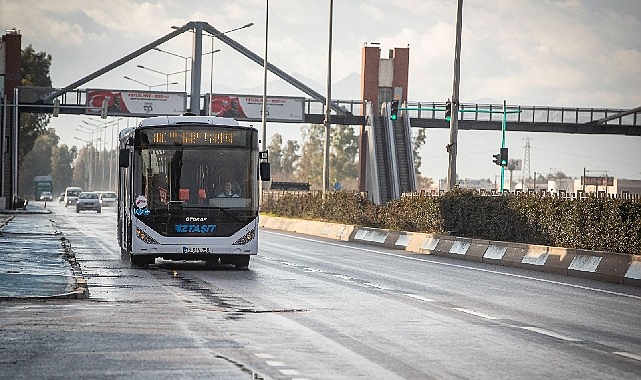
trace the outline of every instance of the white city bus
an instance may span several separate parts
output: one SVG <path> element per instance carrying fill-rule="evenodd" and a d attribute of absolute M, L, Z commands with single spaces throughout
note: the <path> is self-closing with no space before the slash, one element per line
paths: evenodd
<path fill-rule="evenodd" d="M 234 119 L 205 116 L 162 116 L 145 119 L 137 127 L 124 129 L 119 136 L 120 144 L 118 198 L 118 238 L 122 253 L 130 255 L 132 266 L 143 266 L 154 263 L 156 257 L 171 260 L 202 260 L 234 265 L 239 268 L 247 268 L 251 256 L 257 253 L 258 241 L 259 180 L 269 181 L 269 165 L 266 152 L 258 152 L 258 132 L 254 127 L 242 127 Z"/>

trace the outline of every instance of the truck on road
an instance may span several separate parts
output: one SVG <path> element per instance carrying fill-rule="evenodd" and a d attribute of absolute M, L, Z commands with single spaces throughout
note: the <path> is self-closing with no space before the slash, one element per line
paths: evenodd
<path fill-rule="evenodd" d="M 48 192 L 51 194 L 53 191 L 53 186 L 52 177 L 49 175 L 34 176 L 34 200 L 39 200 L 43 192 Z"/>

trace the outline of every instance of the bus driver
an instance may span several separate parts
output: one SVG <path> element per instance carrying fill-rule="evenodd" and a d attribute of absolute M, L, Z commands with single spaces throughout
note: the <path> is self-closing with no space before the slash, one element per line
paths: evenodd
<path fill-rule="evenodd" d="M 233 190 L 231 181 L 225 181 L 224 183 L 224 187 L 223 192 L 218 195 L 218 197 L 239 197 L 239 193 L 238 192 Z"/>

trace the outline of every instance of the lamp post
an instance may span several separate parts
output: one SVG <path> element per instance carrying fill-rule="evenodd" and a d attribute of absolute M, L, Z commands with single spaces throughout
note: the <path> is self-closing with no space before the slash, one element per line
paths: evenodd
<path fill-rule="evenodd" d="M 184 59 L 185 61 L 185 72 L 184 70 L 185 76 L 184 83 L 185 93 L 187 92 L 188 70 L 189 72 L 188 65 L 188 60 L 192 58 L 184 56 L 155 47 L 154 50 L 167 54 Z"/>
<path fill-rule="evenodd" d="M 176 72 L 170 73 L 161 72 L 161 71 L 146 67 L 146 66 L 141 65 L 137 65 L 138 68 L 140 68 L 154 72 L 166 76 L 166 91 L 168 91 L 169 81 L 169 76 L 182 73 L 190 70 L 184 70 Z"/>
<path fill-rule="evenodd" d="M 449 158 L 447 190 L 452 191 L 456 185 L 456 172 L 457 146 L 458 124 L 459 100 L 460 70 L 461 31 L 462 29 L 462 12 L 463 0 L 458 0 L 457 7 L 456 36 L 455 48 L 454 71 L 452 102 L 450 125 L 450 137 L 448 147 Z"/>
<path fill-rule="evenodd" d="M 178 84 L 178 82 L 173 82 L 166 84 L 162 83 L 164 84 L 150 85 L 132 78 L 127 76 L 123 76 L 123 78 L 134 82 L 144 86 L 148 87 L 148 90 L 150 90 L 155 87 L 170 85 Z"/>
<path fill-rule="evenodd" d="M 114 152 L 116 149 L 116 143 L 114 143 L 115 137 L 115 133 L 120 130 L 120 121 L 125 120 L 124 116 L 106 122 L 102 121 L 96 121 L 103 124 L 101 125 L 94 124 L 83 121 L 87 125 L 96 128 L 103 128 L 104 136 L 104 143 L 106 146 L 107 136 L 107 128 L 111 126 L 111 138 L 109 156 L 109 174 L 108 189 L 113 191 L 112 184 L 116 182 L 116 178 L 114 178 L 113 169 L 115 168 L 114 161 Z M 104 163 L 103 159 L 103 183 L 104 181 Z M 127 117 L 127 121 L 129 120 Z M 104 182 L 103 185 L 104 188 Z"/>
<path fill-rule="evenodd" d="M 330 106 L 331 100 L 331 85 L 332 41 L 333 6 L 333 0 L 329 0 L 329 23 L 328 50 L 327 87 L 327 92 L 325 106 L 325 113 L 324 126 L 325 130 L 324 149 L 323 174 L 323 200 L 326 199 L 329 186 L 329 164 L 330 134 L 331 122 L 330 118 L 331 114 L 331 110 Z"/>
<path fill-rule="evenodd" d="M 213 74 L 214 60 L 213 53 L 221 50 L 219 49 L 214 50 L 214 39 L 219 35 L 211 35 L 207 34 L 211 37 L 211 53 L 212 53 L 211 57 L 210 72 L 210 97 L 213 92 Z M 230 33 L 239 30 L 250 27 L 255 24 L 251 23 L 248 23 L 240 27 L 234 28 L 218 34 L 220 35 Z M 211 115 L 211 104 L 209 104 L 208 109 L 207 115 Z M 206 53 L 202 55 L 210 54 Z M 211 98 L 209 102 L 211 103 Z"/>
<path fill-rule="evenodd" d="M 167 54 L 174 56 L 185 59 L 185 93 L 187 93 L 187 77 L 188 65 L 188 61 L 192 57 L 187 57 L 158 48 L 153 49 Z M 218 49 L 213 50 L 213 38 L 212 40 L 212 50 L 206 53 L 201 54 L 204 56 L 211 54 L 211 67 L 212 67 L 210 75 L 210 93 L 212 88 L 213 68 L 213 54 L 221 51 Z M 172 26 L 173 29 L 177 29 L 179 27 Z"/>
<path fill-rule="evenodd" d="M 84 129 L 76 129 L 76 130 L 90 135 L 90 142 L 91 150 L 88 151 L 89 157 L 89 185 L 91 190 L 93 190 L 93 173 L 96 168 L 95 157 L 96 145 L 98 145 L 98 154 L 100 154 L 100 149 L 99 142 L 102 140 L 98 137 L 94 139 L 94 132 L 98 133 L 100 129 L 100 126 L 93 125 L 83 120 L 83 122 L 87 126 L 77 125 L 81 128 L 86 128 Z M 98 144 L 94 145 L 94 140 L 98 141 Z M 87 141 L 77 138 L 76 139 L 83 141 Z M 98 156 L 98 161 L 100 161 L 100 156 Z"/>
<path fill-rule="evenodd" d="M 74 136 L 74 140 L 75 139 L 85 142 L 85 143 L 87 147 L 87 152 L 88 158 L 86 162 L 86 166 L 88 166 L 87 170 L 88 174 L 88 181 L 89 189 L 93 191 L 92 184 L 92 177 L 93 167 L 92 169 L 91 151 L 89 147 L 93 147 L 93 141 L 87 140 L 77 137 Z M 83 130 L 77 129 L 78 131 L 82 131 Z"/>
<path fill-rule="evenodd" d="M 98 143 L 99 154 L 98 159 L 102 173 L 100 186 L 104 189 L 105 181 L 105 164 L 106 158 L 104 152 L 106 150 L 107 134 L 107 128 L 112 126 L 111 152 L 114 148 L 113 137 L 113 127 L 119 124 L 119 123 L 123 118 L 121 117 L 114 120 L 104 122 L 100 121 L 101 124 L 90 123 L 83 120 L 83 123 L 88 126 L 86 127 L 78 125 L 83 128 L 89 128 L 93 140 L 93 132 L 102 133 L 102 135 L 98 135 L 96 139 Z M 113 153 L 110 154 L 109 173 L 109 188 L 111 191 L 111 182 L 112 172 L 111 168 L 113 159 Z M 88 133 L 85 130 L 81 132 Z M 102 143 L 102 146 L 99 144 Z"/>
<path fill-rule="evenodd" d="M 265 42 L 263 66 L 264 67 L 263 74 L 263 87 L 262 110 L 261 115 L 262 129 L 262 133 L 261 150 L 266 152 L 266 122 L 267 114 L 266 110 L 267 92 L 267 75 L 268 59 L 267 61 L 268 53 L 268 32 L 269 28 L 268 17 L 269 0 L 266 0 L 265 17 Z"/>

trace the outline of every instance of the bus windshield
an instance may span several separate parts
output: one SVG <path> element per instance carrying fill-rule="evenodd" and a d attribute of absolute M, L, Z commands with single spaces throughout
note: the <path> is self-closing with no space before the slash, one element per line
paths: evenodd
<path fill-rule="evenodd" d="M 134 178 L 134 193 L 145 196 L 149 211 L 169 210 L 174 206 L 185 208 L 206 208 L 258 212 L 258 182 L 256 170 L 258 159 L 258 152 L 249 148 L 200 147 L 164 146 L 140 150 L 135 165 L 141 168 L 139 178 Z"/>

